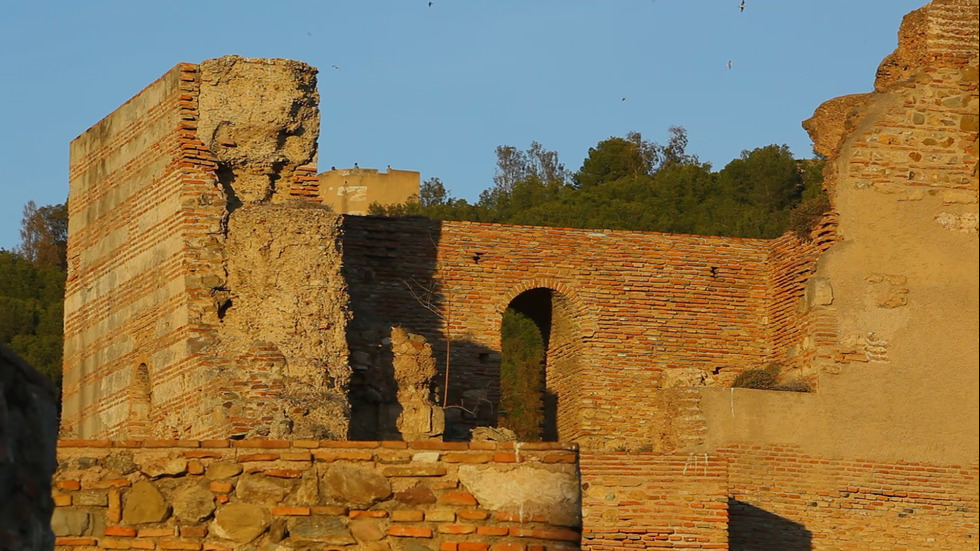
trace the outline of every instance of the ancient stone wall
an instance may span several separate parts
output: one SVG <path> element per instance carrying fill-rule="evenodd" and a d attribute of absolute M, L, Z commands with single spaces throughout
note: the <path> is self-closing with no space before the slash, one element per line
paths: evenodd
<path fill-rule="evenodd" d="M 804 339 L 793 317 L 824 239 L 801 249 L 791 236 L 775 242 L 743 239 L 344 216 L 318 208 L 311 182 L 317 124 L 315 70 L 299 62 L 228 57 L 180 66 L 73 142 L 69 289 L 66 304 L 66 407 L 62 434 L 85 437 L 316 437 L 368 439 L 391 438 L 380 415 L 394 401 L 389 333 L 395 325 L 422 336 L 432 345 L 442 387 L 449 359 L 448 414 L 473 413 L 463 424 L 494 424 L 499 393 L 500 315 L 512 303 L 535 310 L 548 340 L 547 395 L 555 410 L 549 436 L 598 448 L 632 447 L 668 451 L 700 445 L 703 429 L 686 388 L 729 384 L 740 371 L 791 357 L 804 366 L 809 355 L 794 353 Z M 431 398 L 441 402 L 445 388 L 435 388 Z M 677 389 L 662 395 L 649 389 Z"/>
<path fill-rule="evenodd" d="M 230 57 L 177 67 L 72 143 L 63 435 L 113 440 L 64 441 L 55 495 L 61 547 L 224 549 L 249 542 L 410 547 L 406 542 L 437 543 L 445 550 L 577 547 L 604 549 L 642 546 L 705 548 L 825 549 L 889 547 L 974 548 L 978 522 L 978 271 L 978 0 L 937 0 L 905 17 L 896 50 L 880 67 L 874 93 L 827 101 L 806 124 L 819 151 L 829 158 L 826 180 L 834 209 L 804 242 L 790 235 L 773 241 L 336 215 L 317 206 L 315 70 L 298 62 Z M 558 444 L 378 442 L 383 439 L 438 437 L 429 402 L 446 405 L 448 440 L 454 427 L 495 422 L 499 387 L 501 313 L 512 305 L 538 321 L 548 345 L 546 398 L 555 402 L 553 437 L 584 446 L 581 461 Z M 779 361 L 815 385 L 815 393 L 791 393 L 728 388 L 740 371 Z M 417 378 L 398 380 L 396 364 L 440 370 L 430 396 Z M 567 498 L 582 487 L 582 523 Z M 427 412 L 430 423 L 422 430 L 402 424 Z M 541 496 L 562 507 L 531 513 Z M 151 440 L 145 438 L 236 438 L 216 441 Z M 404 332 L 419 354 L 412 354 L 394 328 Z M 530 494 L 513 480 L 539 483 Z"/>
<path fill-rule="evenodd" d="M 402 442 L 363 442 L 243 440 L 239 441 L 61 441 L 53 491 L 56 507 L 53 523 L 58 549 L 168 549 L 213 550 L 289 548 L 427 549 L 522 551 L 530 549 L 570 549 L 579 547 L 581 521 L 576 449 L 557 444 Z"/>
<path fill-rule="evenodd" d="M 50 526 L 53 504 L 49 490 L 56 465 L 55 456 L 57 437 L 57 392 L 51 381 L 33 369 L 7 347 L 0 345 L 0 548 L 36 551 L 45 551 L 52 548 L 54 539 Z"/>

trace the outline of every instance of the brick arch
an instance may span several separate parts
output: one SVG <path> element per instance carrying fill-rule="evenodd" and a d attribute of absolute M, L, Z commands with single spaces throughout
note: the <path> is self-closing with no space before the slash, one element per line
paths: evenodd
<path fill-rule="evenodd" d="M 597 325 L 596 318 L 592 311 L 586 307 L 585 302 L 579 295 L 576 290 L 563 281 L 548 277 L 541 277 L 524 280 L 513 286 L 502 296 L 506 299 L 496 305 L 496 313 L 501 316 L 513 300 L 526 291 L 538 288 L 546 288 L 568 298 L 574 317 L 581 321 L 580 325 L 583 338 L 596 332 Z"/>
<path fill-rule="evenodd" d="M 545 385 L 543 403 L 545 421 L 542 436 L 545 441 L 572 441 L 584 435 L 583 425 L 578 405 L 586 383 L 588 348 L 588 337 L 594 334 L 596 325 L 594 317 L 576 291 L 562 281 L 549 278 L 534 278 L 523 281 L 510 289 L 496 309 L 500 315 L 523 294 L 536 289 L 546 289 L 551 291 L 551 297 L 549 317 L 550 327 L 541 329 L 548 334 L 545 364 Z"/>

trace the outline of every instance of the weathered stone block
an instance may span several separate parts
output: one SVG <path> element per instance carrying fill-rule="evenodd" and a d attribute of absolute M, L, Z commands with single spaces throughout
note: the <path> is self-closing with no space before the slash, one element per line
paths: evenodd
<path fill-rule="evenodd" d="M 130 490 L 125 494 L 122 518 L 124 523 L 130 525 L 161 522 L 167 519 L 170 513 L 170 507 L 162 493 L 158 490 L 152 482 L 145 480 L 140 480 L 134 484 Z"/>
<path fill-rule="evenodd" d="M 257 474 L 245 474 L 237 481 L 235 495 L 244 502 L 260 504 L 272 506 L 281 503 L 290 492 L 293 483 L 287 479 L 272 478 Z"/>
<path fill-rule="evenodd" d="M 461 484 L 476 497 L 482 507 L 494 511 L 521 511 L 528 514 L 543 514 L 557 524 L 576 525 L 580 522 L 580 496 L 578 478 L 570 474 L 550 471 L 530 466 L 520 465 L 509 471 L 499 471 L 471 465 L 461 465 L 458 473 Z"/>
<path fill-rule="evenodd" d="M 312 541 L 340 545 L 350 545 L 356 543 L 344 519 L 338 517 L 320 516 L 313 516 L 291 519 L 287 523 L 290 542 L 307 542 Z"/>
<path fill-rule="evenodd" d="M 387 522 L 379 519 L 355 519 L 350 522 L 349 527 L 350 533 L 360 542 L 373 542 L 378 541 L 384 538 L 386 534 Z"/>
<path fill-rule="evenodd" d="M 51 527 L 55 536 L 63 537 L 66 536 L 79 536 L 84 535 L 89 528 L 91 523 L 91 516 L 89 512 L 74 510 L 68 510 L 59 508 L 54 511 L 51 518 Z"/>
<path fill-rule="evenodd" d="M 265 508 L 255 505 L 244 503 L 231 503 L 221 507 L 215 515 L 215 519 L 210 525 L 210 531 L 217 537 L 244 544 L 252 541 L 269 529 L 271 522 L 271 517 Z"/>
<path fill-rule="evenodd" d="M 392 492 L 391 486 L 386 478 L 374 470 L 346 465 L 334 465 L 329 467 L 321 483 L 321 494 L 327 499 L 337 503 L 347 504 L 353 507 L 365 508 L 391 496 Z"/>
<path fill-rule="evenodd" d="M 224 461 L 217 461 L 208 466 L 206 470 L 205 476 L 209 479 L 215 480 L 231 478 L 237 476 L 242 472 L 243 468 L 239 463 Z"/>
<path fill-rule="evenodd" d="M 206 485 L 195 483 L 180 487 L 173 495 L 171 499 L 174 514 L 179 520 L 191 522 L 199 522 L 209 517 L 215 510 L 214 495 Z"/>

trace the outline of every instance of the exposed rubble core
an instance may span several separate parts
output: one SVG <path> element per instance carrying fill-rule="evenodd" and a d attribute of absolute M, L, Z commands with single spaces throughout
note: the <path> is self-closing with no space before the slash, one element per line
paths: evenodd
<path fill-rule="evenodd" d="M 337 215 L 313 205 L 303 208 L 266 205 L 246 205 L 232 213 L 225 253 L 229 305 L 219 326 L 215 355 L 232 359 L 225 371 L 229 383 L 227 416 L 253 420 L 247 424 L 246 436 L 346 439 L 349 414 L 346 394 L 350 377 L 346 339 L 347 304 L 346 285 L 340 275 L 340 257 Z"/>
<path fill-rule="evenodd" d="M 397 388 L 397 403 L 400 410 L 395 424 L 402 440 L 413 441 L 442 436 L 445 426 L 442 408 L 436 407 L 430 397 L 432 382 L 437 373 L 435 359 L 432 354 L 432 348 L 422 336 L 408 333 L 400 327 L 393 327 L 391 333 L 392 362 L 395 381 Z"/>
<path fill-rule="evenodd" d="M 316 70 L 305 63 L 282 59 L 259 59 L 225 56 L 200 63 L 200 84 L 198 136 L 220 164 L 219 176 L 232 204 L 256 202 L 285 202 L 288 198 L 288 183 L 296 168 L 314 160 L 319 132 L 319 97 L 316 87 Z"/>

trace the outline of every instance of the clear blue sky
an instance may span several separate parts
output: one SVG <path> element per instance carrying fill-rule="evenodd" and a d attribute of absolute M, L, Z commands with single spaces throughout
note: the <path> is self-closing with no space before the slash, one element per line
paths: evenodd
<path fill-rule="evenodd" d="M 492 183 L 497 145 L 527 148 L 533 140 L 558 153 L 566 168 L 578 170 L 590 147 L 609 137 L 639 131 L 649 140 L 665 143 L 669 125 L 683 126 L 689 134 L 688 151 L 719 170 L 746 149 L 786 143 L 798 158 L 812 156 L 812 143 L 800 125 L 822 101 L 841 95 L 871 91 L 876 67 L 896 46 L 900 19 L 925 0 L 748 0 L 742 13 L 736 0 L 435 0 L 430 7 L 427 0 L 267 1 L 39 1 L 6 3 L 0 16 L 0 104 L 4 112 L 0 143 L 0 249 L 17 246 L 23 204 L 32 199 L 39 205 L 59 203 L 67 198 L 68 143 L 179 62 L 196 62 L 228 54 L 298 59 L 319 68 L 322 126 L 318 167 L 387 167 L 421 171 L 423 180 L 438 176 L 453 195 L 473 201 Z"/>

